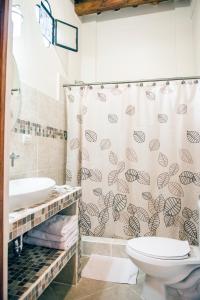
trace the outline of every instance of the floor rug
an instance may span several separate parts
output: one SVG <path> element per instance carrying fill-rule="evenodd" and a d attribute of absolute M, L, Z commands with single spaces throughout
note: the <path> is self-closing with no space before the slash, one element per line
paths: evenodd
<path fill-rule="evenodd" d="M 96 255 L 91 255 L 89 260 L 84 268 L 82 272 L 82 277 L 98 280 L 104 281 L 108 281 L 117 283 L 136 284 L 137 279 L 138 269 L 134 264 L 129 258 L 121 258 L 108 256 Z"/>

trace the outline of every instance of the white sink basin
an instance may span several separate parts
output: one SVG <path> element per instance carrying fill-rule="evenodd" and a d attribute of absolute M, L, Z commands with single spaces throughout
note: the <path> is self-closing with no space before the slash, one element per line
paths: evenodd
<path fill-rule="evenodd" d="M 49 196 L 52 190 L 56 183 L 53 179 L 49 178 L 41 177 L 36 177 L 34 178 L 28 178 L 12 180 L 9 183 L 9 210 L 11 211 L 22 208 L 27 208 L 35 204 L 40 203 L 48 199 Z"/>

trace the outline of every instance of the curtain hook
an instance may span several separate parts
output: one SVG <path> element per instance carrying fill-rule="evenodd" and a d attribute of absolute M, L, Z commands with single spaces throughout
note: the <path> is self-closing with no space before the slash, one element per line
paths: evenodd
<path fill-rule="evenodd" d="M 140 85 L 140 87 L 143 87 L 143 82 L 141 82 Z"/>
<path fill-rule="evenodd" d="M 181 84 L 185 84 L 186 83 L 185 80 L 182 80 Z"/>
<path fill-rule="evenodd" d="M 156 82 L 153 82 L 152 86 L 156 86 Z"/>
<path fill-rule="evenodd" d="M 116 83 L 115 88 L 118 88 L 118 84 L 117 85 Z"/>
<path fill-rule="evenodd" d="M 200 81 L 196 80 L 194 82 L 195 84 L 199 84 L 197 83 Z"/>
<path fill-rule="evenodd" d="M 101 85 L 101 89 L 104 89 L 104 85 L 102 83 Z"/>
<path fill-rule="evenodd" d="M 128 88 L 132 87 L 131 86 L 130 82 L 128 85 Z"/>
<path fill-rule="evenodd" d="M 168 80 L 166 83 L 166 85 L 169 85 L 170 84 Z"/>
<path fill-rule="evenodd" d="M 94 88 L 90 85 L 89 88 L 91 90 Z"/>

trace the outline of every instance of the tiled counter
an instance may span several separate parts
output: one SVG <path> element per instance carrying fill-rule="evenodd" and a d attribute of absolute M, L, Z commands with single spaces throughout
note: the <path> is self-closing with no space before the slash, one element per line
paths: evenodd
<path fill-rule="evenodd" d="M 24 247 L 21 256 L 17 257 L 12 254 L 12 246 L 9 253 L 8 280 L 8 299 L 13 300 L 36 300 L 40 296 L 50 283 L 55 278 L 63 282 L 74 284 L 78 283 L 80 266 L 80 240 L 74 244 L 69 250 L 59 250 L 24 244 Z M 51 197 L 48 201 L 41 203 L 36 206 L 26 209 L 21 209 L 12 213 L 10 213 L 9 218 L 10 229 L 9 242 L 58 213 L 69 215 L 78 214 L 78 201 L 81 197 L 81 188 L 77 187 L 67 187 L 55 190 Z"/>
<path fill-rule="evenodd" d="M 62 210 L 66 208 L 77 201 L 81 196 L 81 187 L 74 187 L 66 186 L 66 188 L 58 189 L 53 192 L 51 197 L 47 201 L 39 203 L 27 209 L 20 209 L 16 211 L 9 214 L 9 241 L 10 241 L 30 230 L 41 223 L 45 221 Z"/>

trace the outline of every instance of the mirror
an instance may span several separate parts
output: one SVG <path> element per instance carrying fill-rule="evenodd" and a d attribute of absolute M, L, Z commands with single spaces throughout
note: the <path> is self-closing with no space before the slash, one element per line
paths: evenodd
<path fill-rule="evenodd" d="M 10 105 L 11 123 L 11 130 L 14 129 L 15 125 L 20 114 L 21 108 L 21 102 L 22 104 L 21 97 L 21 87 L 20 83 L 19 74 L 16 62 L 14 57 L 12 54 L 11 60 L 12 68 L 12 72 L 11 91 L 11 100 Z"/>

